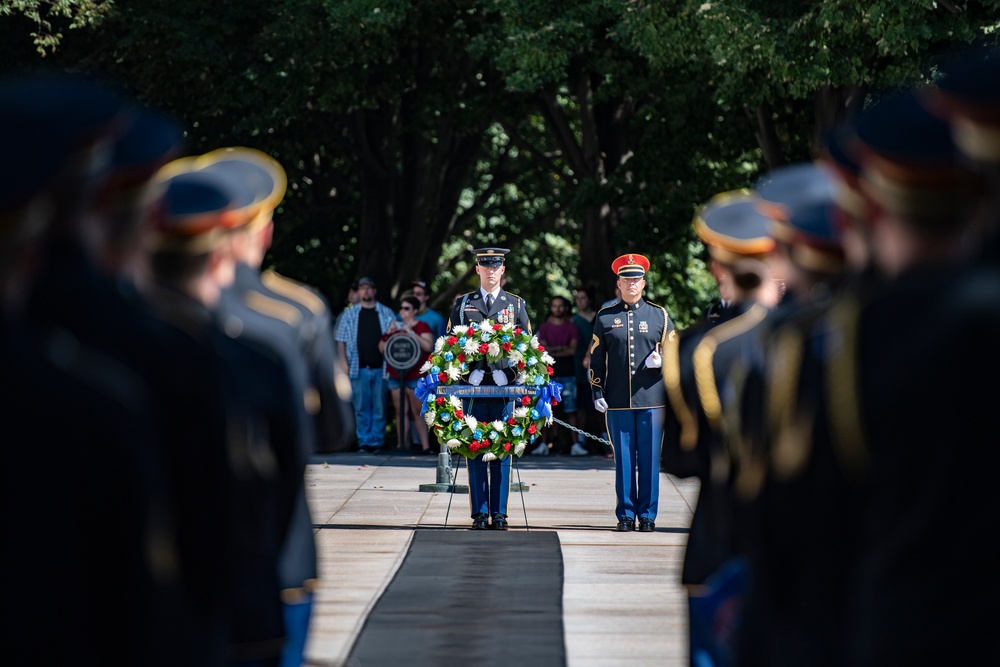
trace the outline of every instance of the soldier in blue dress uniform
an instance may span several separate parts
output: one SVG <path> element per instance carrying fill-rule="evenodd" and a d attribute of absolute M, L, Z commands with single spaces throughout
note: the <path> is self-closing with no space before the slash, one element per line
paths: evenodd
<path fill-rule="evenodd" d="M 524 300 L 520 297 L 505 291 L 499 286 L 505 271 L 504 258 L 510 249 L 490 247 L 473 250 L 477 262 L 476 271 L 480 278 L 480 288 L 458 298 L 448 320 L 447 331 L 451 332 L 454 327 L 489 320 L 502 324 L 511 323 L 530 333 L 531 327 Z M 481 456 L 468 460 L 470 496 L 470 510 L 473 521 L 472 529 L 507 530 L 507 505 L 509 493 L 511 460 L 509 456 L 486 463 Z M 484 358 L 479 367 L 470 369 L 469 383 L 476 386 L 503 386 L 513 381 L 515 374 L 505 361 L 489 364 Z M 492 421 L 506 418 L 511 408 L 512 400 L 503 398 L 477 398 L 466 401 L 465 412 L 480 421 Z"/>
<path fill-rule="evenodd" d="M 262 342 L 221 329 L 215 317 L 221 295 L 231 278 L 234 259 L 229 253 L 227 227 L 244 216 L 234 205 L 244 199 L 243 184 L 209 172 L 188 171 L 192 162 L 183 160 L 166 166 L 165 192 L 157 222 L 150 284 L 143 290 L 146 297 L 216 355 L 212 363 L 221 384 L 216 390 L 225 402 L 225 435 L 213 446 L 226 460 L 228 474 L 215 485 L 224 496 L 220 503 L 227 517 L 215 530 L 224 540 L 225 576 L 218 585 L 227 592 L 228 665 L 278 665 L 287 636 L 279 562 L 303 483 L 301 457 L 306 416 L 300 396 L 280 356 Z"/>
<path fill-rule="evenodd" d="M 690 633 L 692 664 L 708 657 L 720 662 L 730 649 L 721 639 L 716 619 L 708 618 L 704 610 L 717 587 L 718 573 L 739 577 L 738 563 L 730 561 L 735 554 L 734 521 L 729 485 L 732 462 L 723 435 L 730 417 L 725 409 L 735 388 L 719 379 L 730 366 L 754 352 L 754 331 L 766 312 L 751 296 L 769 284 L 761 261 L 774 249 L 774 240 L 768 235 L 769 219 L 759 211 L 760 200 L 744 190 L 716 195 L 695 214 L 694 226 L 722 276 L 731 283 L 731 304 L 717 321 L 704 321 L 669 340 L 664 358 L 663 378 L 670 402 L 663 453 L 663 470 L 679 477 L 699 477 L 701 485 L 686 548 L 681 580 L 689 592 Z M 740 592 L 740 587 L 730 584 L 727 595 L 731 598 Z"/>
<path fill-rule="evenodd" d="M 299 665 L 303 659 L 314 595 L 318 582 L 317 552 L 303 478 L 309 454 L 317 450 L 317 417 L 324 402 L 320 396 L 315 378 L 319 359 L 325 358 L 324 365 L 333 363 L 332 350 L 314 359 L 312 351 L 317 333 L 311 325 L 314 313 L 300 303 L 301 293 L 292 301 L 265 285 L 261 272 L 261 266 L 273 233 L 273 212 L 285 194 L 287 179 L 282 166 L 267 154 L 247 147 L 230 147 L 215 150 L 195 160 L 195 167 L 202 171 L 239 181 L 255 193 L 253 199 L 241 208 L 241 221 L 230 230 L 231 249 L 236 263 L 233 283 L 222 292 L 217 313 L 227 333 L 268 347 L 282 357 L 293 380 L 300 410 L 311 417 L 304 423 L 300 449 L 288 469 L 296 476 L 296 491 L 289 530 L 283 542 L 278 564 L 286 629 L 286 639 L 281 665 Z M 332 395 L 326 404 L 338 400 Z"/>
<path fill-rule="evenodd" d="M 655 530 L 659 490 L 659 464 L 667 399 L 660 373 L 662 362 L 660 354 L 674 327 L 664 308 L 643 299 L 645 277 L 650 265 L 646 256 L 626 253 L 611 263 L 622 295 L 622 300 L 599 311 L 596 318 L 590 351 L 591 357 L 590 379 L 595 408 L 607 416 L 608 432 L 615 450 L 617 531 L 630 531 L 636 529 L 646 533 Z"/>

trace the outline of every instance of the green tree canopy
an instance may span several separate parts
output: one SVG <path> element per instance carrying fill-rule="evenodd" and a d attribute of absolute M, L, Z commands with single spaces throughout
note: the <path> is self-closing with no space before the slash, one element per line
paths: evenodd
<path fill-rule="evenodd" d="M 377 278 L 381 298 L 393 302 L 414 278 L 430 281 L 440 309 L 475 282 L 467 249 L 483 245 L 510 246 L 509 288 L 527 299 L 536 321 L 543 317 L 549 296 L 589 283 L 606 299 L 612 289 L 611 258 L 634 251 L 651 257 L 650 298 L 666 305 L 682 324 L 699 315 L 714 292 L 691 229 L 692 212 L 716 192 L 750 186 L 765 169 L 813 155 L 824 131 L 871 90 L 915 83 L 933 75 L 934 60 L 957 44 L 996 37 L 1000 0 L 974 2 L 862 1 L 755 1 L 569 0 L 560 4 L 535 0 L 242 0 L 119 0 L 112 2 L 39 2 L 0 0 L 0 68 L 44 63 L 108 73 L 143 101 L 172 112 L 185 123 L 191 153 L 228 145 L 250 145 L 274 155 L 289 172 L 289 191 L 278 214 L 270 262 L 282 272 L 321 287 L 337 305 L 349 282 L 363 274 Z"/>

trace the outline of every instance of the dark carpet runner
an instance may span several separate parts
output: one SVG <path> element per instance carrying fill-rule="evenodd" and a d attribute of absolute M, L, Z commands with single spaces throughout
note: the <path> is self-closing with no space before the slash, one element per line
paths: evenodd
<path fill-rule="evenodd" d="M 413 665 L 497 667 L 521 664 L 557 667 L 566 665 L 562 615 L 563 565 L 559 540 L 556 532 L 417 530 L 403 564 L 370 613 L 347 661 L 351 667 L 380 667 L 394 665 Z"/>

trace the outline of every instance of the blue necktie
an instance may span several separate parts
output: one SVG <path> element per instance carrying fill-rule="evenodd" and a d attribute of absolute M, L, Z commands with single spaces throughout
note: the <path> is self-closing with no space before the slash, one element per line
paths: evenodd
<path fill-rule="evenodd" d="M 491 311 L 493 303 L 493 297 L 491 294 L 487 294 L 486 299 L 486 309 L 488 314 Z"/>

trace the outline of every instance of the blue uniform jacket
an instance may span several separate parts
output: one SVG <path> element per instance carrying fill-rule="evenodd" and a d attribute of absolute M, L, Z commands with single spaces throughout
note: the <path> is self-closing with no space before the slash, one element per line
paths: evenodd
<path fill-rule="evenodd" d="M 647 369 L 644 362 L 653 350 L 663 353 L 668 336 L 672 334 L 674 326 L 663 307 L 641 299 L 633 305 L 620 301 L 599 311 L 596 317 L 590 352 L 591 356 L 590 379 L 594 400 L 605 398 L 610 409 L 639 409 L 664 407 L 668 401 L 659 368 Z"/>

